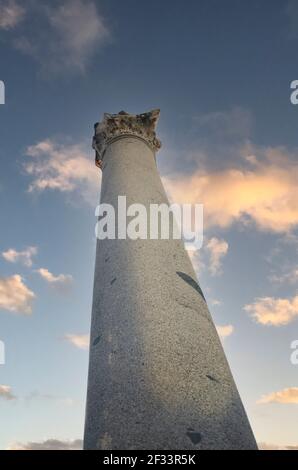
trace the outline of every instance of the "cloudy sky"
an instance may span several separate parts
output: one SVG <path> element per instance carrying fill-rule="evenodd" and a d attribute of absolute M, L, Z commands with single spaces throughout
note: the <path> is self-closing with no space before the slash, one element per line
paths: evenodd
<path fill-rule="evenodd" d="M 88 345 L 95 249 L 94 232 L 95 220 L 94 211 L 99 197 L 100 177 L 90 145 L 94 123 L 106 112 L 114 113 L 124 109 L 132 113 L 139 113 L 158 107 L 162 109 L 158 133 L 164 145 L 158 156 L 159 168 L 171 201 L 203 203 L 205 212 L 204 247 L 192 258 L 258 442 L 265 448 L 293 448 L 298 445 L 298 366 L 291 363 L 291 343 L 298 339 L 298 191 L 298 108 L 290 103 L 290 81 L 297 79 L 298 5 L 295 1 L 247 2 L 211 0 L 192 1 L 82 0 L 38 1 L 0 0 L 0 78 L 6 85 L 6 104 L 0 106 L 0 160 L 1 231 L 0 242 L 0 339 L 5 345 L 5 364 L 0 366 L 0 445 L 1 449 L 80 448 L 83 429 L 87 375 Z"/>

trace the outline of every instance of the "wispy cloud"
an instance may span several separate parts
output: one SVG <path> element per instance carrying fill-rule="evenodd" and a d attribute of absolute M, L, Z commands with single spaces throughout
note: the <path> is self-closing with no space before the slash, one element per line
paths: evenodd
<path fill-rule="evenodd" d="M 9 30 L 13 29 L 20 23 L 21 23 L 25 16 L 26 12 L 25 8 L 18 2 L 14 0 L 2 0 L 0 3 L 0 29 Z"/>
<path fill-rule="evenodd" d="M 0 385 L 0 399 L 8 400 L 8 401 L 17 399 L 16 398 L 15 396 L 12 392 L 12 390 L 10 386 L 6 385 Z"/>
<path fill-rule="evenodd" d="M 21 276 L 17 274 L 10 277 L 0 278 L 0 309 L 2 309 L 22 314 L 29 315 L 32 313 L 32 302 L 35 297 L 35 295 L 25 284 Z"/>
<path fill-rule="evenodd" d="M 99 193 L 100 175 L 90 154 L 86 154 L 81 145 L 64 145 L 48 139 L 31 146 L 27 149 L 27 156 L 31 157 L 30 162 L 25 162 L 25 171 L 32 177 L 32 181 L 29 187 L 29 192 L 51 190 L 56 190 L 65 193 L 72 193 L 76 192 L 88 203 L 94 206 Z"/>
<path fill-rule="evenodd" d="M 216 140 L 218 144 L 230 142 L 240 141 L 245 141 L 251 133 L 252 123 L 252 116 L 250 112 L 240 107 L 235 107 L 224 111 L 221 110 L 195 116 L 193 119 L 194 125 L 194 130 L 200 134 L 200 140 L 203 135 L 208 135 L 212 134 L 212 141 Z"/>
<path fill-rule="evenodd" d="M 298 268 L 296 267 L 287 272 L 284 272 L 280 274 L 273 274 L 269 276 L 269 280 L 274 283 L 283 284 L 283 283 L 290 284 L 294 284 L 298 283 Z"/>
<path fill-rule="evenodd" d="M 223 239 L 219 239 L 215 237 L 206 240 L 200 250 L 189 250 L 188 253 L 191 260 L 194 268 L 197 273 L 201 274 L 208 269 L 212 276 L 214 276 L 222 274 L 222 260 L 226 255 L 228 251 L 229 246 L 227 241 Z"/>
<path fill-rule="evenodd" d="M 204 226 L 208 229 L 212 227 L 226 228 L 237 222 L 246 226 L 253 222 L 258 229 L 280 233 L 288 233 L 298 225 L 298 201 L 297 196 L 298 162 L 296 154 L 290 155 L 284 148 L 271 148 L 263 149 L 249 146 L 249 149 L 243 149 L 243 167 L 232 166 L 219 171 L 211 170 L 197 170 L 189 175 L 174 175 L 164 178 L 164 183 L 172 201 L 183 203 L 204 203 Z"/>
<path fill-rule="evenodd" d="M 31 2 L 28 16 L 31 21 L 14 39 L 14 46 L 23 53 L 29 55 L 38 62 L 44 75 L 74 72 L 84 73 L 92 58 L 106 43 L 110 36 L 110 32 L 103 17 L 99 13 L 95 2 L 91 0 L 65 0 L 53 5 L 49 3 L 45 5 L 38 2 Z M 32 23 L 32 16 L 38 18 L 38 22 Z"/>
<path fill-rule="evenodd" d="M 52 439 L 48 439 L 43 441 L 37 442 L 31 442 L 23 443 L 17 442 L 10 444 L 7 450 L 82 450 L 83 445 L 82 440 L 78 439 L 74 440 L 64 440 Z"/>
<path fill-rule="evenodd" d="M 58 404 L 64 407 L 67 406 L 72 406 L 75 404 L 75 400 L 71 398 L 67 397 L 62 397 L 47 393 L 33 392 L 27 396 L 22 399 L 26 401 L 26 402 L 37 401 L 46 401 L 51 402 L 55 404 Z"/>
<path fill-rule="evenodd" d="M 298 29 L 297 25 L 298 17 L 298 8 L 296 0 L 289 0 L 286 5 L 286 9 L 285 11 L 289 21 L 288 36 L 292 38 L 292 39 L 296 39 L 298 34 Z"/>
<path fill-rule="evenodd" d="M 172 149 L 169 156 L 164 163 L 160 160 L 160 165 L 164 168 L 168 175 L 170 171 L 181 173 L 196 173 L 197 168 L 203 169 L 205 168 L 218 170 L 229 167 L 233 161 L 238 162 L 242 155 L 244 149 L 250 145 L 251 133 L 253 126 L 253 117 L 250 111 L 239 107 L 233 107 L 231 108 L 193 116 L 192 121 L 187 117 L 188 122 L 187 124 L 188 130 L 185 136 L 185 142 L 186 148 L 180 149 Z M 183 158 L 180 157 L 183 152 Z M 165 148 L 164 152 L 168 153 Z"/>
<path fill-rule="evenodd" d="M 90 339 L 89 335 L 85 334 L 66 334 L 64 337 L 64 339 L 76 347 L 80 349 L 88 350 L 89 346 Z"/>
<path fill-rule="evenodd" d="M 3 258 L 7 261 L 13 263 L 20 262 L 24 265 L 28 267 L 31 267 L 33 263 L 32 258 L 33 256 L 37 254 L 37 248 L 35 247 L 29 247 L 22 251 L 18 251 L 14 249 L 10 249 L 2 253 Z"/>
<path fill-rule="evenodd" d="M 61 274 L 57 275 L 52 274 L 48 269 L 44 268 L 40 268 L 35 271 L 46 281 L 50 284 L 55 285 L 68 285 L 73 281 L 73 277 L 70 275 Z"/>
<path fill-rule="evenodd" d="M 67 0 L 57 9 L 50 10 L 48 15 L 49 23 L 54 34 L 55 41 L 57 46 L 54 50 L 55 54 L 55 62 L 58 67 L 63 66 L 81 71 L 84 71 L 93 53 L 103 45 L 109 33 L 102 17 L 98 14 L 95 3 L 91 1 L 73 0 Z M 62 51 L 60 58 L 61 62 L 57 63 L 56 55 L 58 50 Z"/>
<path fill-rule="evenodd" d="M 197 274 L 198 275 L 206 268 L 205 263 L 202 258 L 203 258 L 202 253 L 203 253 L 203 249 L 199 249 L 201 250 L 188 250 L 188 254 L 192 263 L 193 267 Z"/>
<path fill-rule="evenodd" d="M 209 268 L 213 276 L 214 275 L 219 274 L 221 270 L 221 262 L 223 257 L 227 254 L 228 250 L 228 243 L 224 240 L 213 237 L 208 242 L 205 248 L 209 251 L 210 255 L 210 261 Z"/>
<path fill-rule="evenodd" d="M 266 395 L 263 395 L 259 401 L 258 399 L 258 404 L 278 403 L 285 404 L 298 404 L 298 387 L 292 387 L 290 388 L 286 388 L 280 391 L 270 393 Z"/>
<path fill-rule="evenodd" d="M 218 334 L 222 340 L 223 340 L 229 336 L 234 332 L 234 328 L 233 325 L 225 325 L 219 326 L 221 325 L 216 325 L 216 327 Z"/>
<path fill-rule="evenodd" d="M 298 283 L 298 266 L 297 262 L 298 256 L 298 238 L 296 232 L 285 234 L 277 239 L 274 244 L 270 249 L 269 253 L 265 257 L 266 262 L 270 264 L 270 272 L 267 279 L 278 288 L 282 286 L 282 285 L 293 286 Z"/>
<path fill-rule="evenodd" d="M 265 325 L 271 325 L 276 326 L 287 325 L 298 317 L 298 296 L 296 296 L 291 299 L 267 297 L 261 298 L 256 299 L 253 303 L 244 306 L 244 310 L 248 312 L 258 323 Z"/>

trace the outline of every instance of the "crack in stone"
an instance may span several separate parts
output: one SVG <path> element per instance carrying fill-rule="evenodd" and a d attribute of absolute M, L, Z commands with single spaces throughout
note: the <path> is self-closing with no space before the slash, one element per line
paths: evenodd
<path fill-rule="evenodd" d="M 220 383 L 219 380 L 212 376 L 208 374 L 206 374 L 206 377 L 212 381 L 217 382 L 215 383 Z"/>
<path fill-rule="evenodd" d="M 101 338 L 101 336 L 97 336 L 94 340 L 93 342 L 93 346 L 96 346 L 99 342 Z"/>
<path fill-rule="evenodd" d="M 202 291 L 198 283 L 190 276 L 183 272 L 177 271 L 176 270 L 176 274 L 183 280 L 198 292 L 204 300 L 206 303 L 206 300 Z"/>

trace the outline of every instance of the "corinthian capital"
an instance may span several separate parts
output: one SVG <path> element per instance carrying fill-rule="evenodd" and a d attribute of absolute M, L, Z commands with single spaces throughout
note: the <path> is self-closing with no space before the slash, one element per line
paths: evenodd
<path fill-rule="evenodd" d="M 161 148 L 161 143 L 156 136 L 155 128 L 159 117 L 160 111 L 158 108 L 149 112 L 137 115 L 129 114 L 123 111 L 119 112 L 119 114 L 111 114 L 105 113 L 102 121 L 95 124 L 95 134 L 93 138 L 93 147 L 96 152 L 95 162 L 98 167 L 102 169 L 102 162 L 103 156 L 107 147 L 113 139 L 123 136 L 136 136 L 142 139 L 151 147 L 154 152 Z"/>

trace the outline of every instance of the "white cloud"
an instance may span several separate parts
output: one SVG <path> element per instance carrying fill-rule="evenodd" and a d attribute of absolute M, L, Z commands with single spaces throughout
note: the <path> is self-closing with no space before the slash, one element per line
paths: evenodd
<path fill-rule="evenodd" d="M 228 244 L 225 240 L 221 240 L 215 237 L 212 237 L 208 242 L 205 248 L 209 251 L 210 255 L 210 262 L 209 266 L 210 272 L 214 275 L 219 274 L 221 270 L 221 261 L 223 257 L 227 254 L 228 250 Z"/>
<path fill-rule="evenodd" d="M 1 398 L 9 401 L 12 400 L 16 399 L 17 398 L 13 395 L 11 387 L 7 385 L 0 385 L 0 400 Z"/>
<path fill-rule="evenodd" d="M 69 284 L 73 281 L 73 277 L 70 275 L 60 274 L 56 276 L 51 273 L 48 269 L 44 268 L 39 269 L 35 271 L 40 274 L 41 277 L 49 283 L 54 285 L 59 284 L 65 284 L 63 285 Z"/>
<path fill-rule="evenodd" d="M 42 70 L 45 75 L 52 74 L 58 74 L 66 72 L 75 72 L 84 73 L 92 58 L 106 42 L 110 35 L 104 19 L 98 12 L 95 2 L 90 0 L 64 0 L 58 5 L 44 5 L 37 3 L 31 4 L 31 17 L 34 16 L 38 18 L 38 22 L 24 34 L 17 37 L 14 41 L 14 46 L 22 52 L 33 57 L 41 66 Z"/>
<path fill-rule="evenodd" d="M 55 439 L 49 439 L 44 441 L 36 442 L 31 442 L 23 443 L 17 442 L 10 444 L 7 450 L 82 450 L 83 444 L 81 439 L 73 440 L 64 440 L 66 441 Z"/>
<path fill-rule="evenodd" d="M 64 337 L 65 341 L 66 340 L 76 347 L 80 349 L 88 350 L 89 346 L 90 339 L 89 335 L 85 334 L 66 334 Z"/>
<path fill-rule="evenodd" d="M 32 302 L 35 297 L 35 295 L 25 284 L 21 276 L 16 274 L 10 277 L 0 278 L 0 309 L 6 310 L 23 314 L 30 315 L 32 312 Z"/>
<path fill-rule="evenodd" d="M 234 331 L 234 329 L 233 325 L 225 325 L 219 326 L 221 325 L 216 325 L 216 327 L 218 334 L 223 341 L 226 337 L 227 337 L 231 335 Z"/>
<path fill-rule="evenodd" d="M 31 157 L 31 161 L 25 164 L 25 171 L 33 178 L 29 188 L 29 192 L 51 190 L 57 190 L 64 193 L 71 193 L 76 192 L 88 203 L 94 206 L 99 194 L 100 174 L 94 163 L 94 159 L 88 154 L 84 153 L 82 147 L 78 145 L 61 145 L 49 139 L 32 146 L 27 149 L 27 156 Z"/>
<path fill-rule="evenodd" d="M 24 7 L 20 5 L 20 3 L 13 0 L 2 0 L 0 3 L 0 29 L 9 30 L 14 28 L 24 19 L 26 11 Z"/>
<path fill-rule="evenodd" d="M 258 229 L 280 233 L 288 233 L 298 225 L 298 200 L 297 195 L 298 163 L 297 154 L 290 155 L 284 148 L 268 148 L 264 149 L 254 148 L 254 159 L 250 158 L 249 168 L 232 166 L 222 170 L 198 170 L 188 175 L 181 176 L 181 174 L 163 178 L 164 183 L 171 200 L 180 203 L 204 203 L 204 228 L 216 227 L 227 228 L 237 221 L 245 226 L 253 222 Z M 249 154 L 251 158 L 251 147 Z"/>
<path fill-rule="evenodd" d="M 244 310 L 251 314 L 254 319 L 259 323 L 265 325 L 271 325 L 275 326 L 286 325 L 295 319 L 298 315 L 298 296 L 296 296 L 291 299 L 281 298 L 266 297 L 257 299 L 251 304 L 245 305 Z"/>
<path fill-rule="evenodd" d="M 35 247 L 29 247 L 22 251 L 17 251 L 14 249 L 10 249 L 2 253 L 2 255 L 6 261 L 14 263 L 19 262 L 23 264 L 28 267 L 31 267 L 33 263 L 32 260 L 32 256 L 36 255 L 37 253 L 37 248 Z"/>
<path fill-rule="evenodd" d="M 293 387 L 289 388 L 286 388 L 280 391 L 275 392 L 264 395 L 261 398 L 257 403 L 260 404 L 276 403 L 285 404 L 298 404 L 298 387 Z"/>

